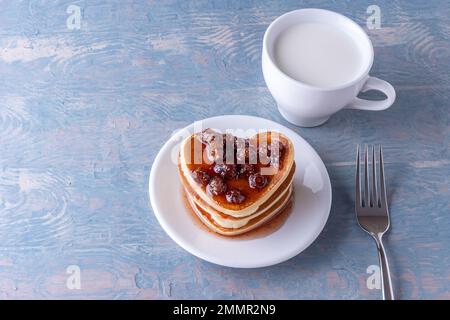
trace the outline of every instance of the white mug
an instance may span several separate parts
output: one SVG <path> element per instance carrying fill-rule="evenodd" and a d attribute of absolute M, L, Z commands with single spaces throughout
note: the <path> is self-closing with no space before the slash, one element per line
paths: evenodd
<path fill-rule="evenodd" d="M 296 125 L 304 127 L 313 127 L 325 123 L 331 115 L 344 108 L 352 109 L 376 111 L 388 109 L 394 102 L 396 95 L 393 86 L 385 81 L 368 75 L 373 63 L 373 46 L 368 36 L 358 24 L 346 17 L 331 11 L 319 9 L 302 9 L 289 12 L 279 17 L 271 23 L 265 33 L 263 41 L 262 60 L 263 75 L 269 90 L 276 101 L 280 112 L 286 120 Z M 283 73 L 274 61 L 274 46 L 277 38 L 284 29 L 303 22 L 311 22 L 332 24 L 351 34 L 355 38 L 362 49 L 361 54 L 365 55 L 362 59 L 364 65 L 359 75 L 349 82 L 330 88 L 320 88 L 296 80 Z M 386 99 L 379 101 L 373 101 L 357 98 L 358 93 L 369 90 L 377 90 L 382 92 L 386 95 Z"/>

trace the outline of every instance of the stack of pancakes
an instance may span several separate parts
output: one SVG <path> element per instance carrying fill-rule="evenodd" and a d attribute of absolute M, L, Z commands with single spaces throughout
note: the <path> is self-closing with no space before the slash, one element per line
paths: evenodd
<path fill-rule="evenodd" d="M 240 203 L 234 203 L 227 201 L 224 195 L 219 196 L 210 194 L 205 186 L 195 179 L 192 173 L 197 168 L 206 168 L 210 174 L 215 174 L 211 169 L 214 163 L 204 156 L 205 148 L 200 146 L 204 145 L 200 134 L 192 134 L 181 143 L 178 164 L 180 178 L 190 205 L 195 213 L 208 228 L 220 234 L 230 236 L 242 234 L 263 225 L 282 211 L 291 200 L 293 192 L 293 179 L 295 170 L 294 153 L 294 148 L 291 141 L 284 135 L 276 133 L 277 143 L 281 143 L 283 147 L 282 154 L 275 166 L 269 165 L 272 170 L 267 170 L 271 173 L 267 177 L 267 184 L 261 189 L 250 188 L 247 176 L 227 180 L 228 191 L 232 188 L 241 190 L 245 196 L 245 200 Z M 273 135 L 270 131 L 256 135 L 249 139 L 254 139 L 256 145 L 263 140 L 270 146 Z M 260 171 L 261 166 L 255 165 L 261 173 L 266 171 Z"/>

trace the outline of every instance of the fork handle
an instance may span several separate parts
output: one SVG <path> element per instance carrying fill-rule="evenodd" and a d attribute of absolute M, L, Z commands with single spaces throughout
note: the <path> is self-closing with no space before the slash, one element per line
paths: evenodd
<path fill-rule="evenodd" d="M 388 261 L 382 241 L 382 234 L 374 236 L 376 242 L 379 259 L 381 276 L 382 292 L 383 300 L 395 300 L 393 290 Z"/>

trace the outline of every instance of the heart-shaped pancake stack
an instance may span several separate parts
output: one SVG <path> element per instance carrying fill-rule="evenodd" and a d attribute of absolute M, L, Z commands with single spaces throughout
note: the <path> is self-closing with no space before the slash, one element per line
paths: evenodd
<path fill-rule="evenodd" d="M 271 219 L 283 210 L 292 198 L 293 188 L 292 183 L 295 170 L 294 153 L 294 148 L 289 138 L 277 132 L 267 132 L 259 133 L 248 139 L 238 138 L 228 133 L 224 134 L 209 129 L 188 137 L 181 143 L 178 161 L 179 174 L 190 205 L 202 222 L 213 231 L 223 235 L 238 235 L 257 228 Z"/>

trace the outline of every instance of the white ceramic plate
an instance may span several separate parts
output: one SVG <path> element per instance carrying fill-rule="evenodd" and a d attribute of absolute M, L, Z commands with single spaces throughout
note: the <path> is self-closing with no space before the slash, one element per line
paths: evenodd
<path fill-rule="evenodd" d="M 156 157 L 151 170 L 149 182 L 149 191 L 152 208 L 160 224 L 170 237 L 179 245 L 192 254 L 207 261 L 224 266 L 244 268 L 262 267 L 276 264 L 292 258 L 308 247 L 317 237 L 325 226 L 330 210 L 332 197 L 330 180 L 325 165 L 315 151 L 306 141 L 293 131 L 275 122 L 261 118 L 237 115 L 229 115 L 210 118 L 191 124 L 172 137 L 162 148 Z M 176 158 L 178 153 L 178 145 L 183 137 L 206 128 L 214 128 L 222 130 L 232 129 L 277 130 L 290 138 L 295 146 L 295 160 L 297 167 L 294 179 L 295 197 L 291 213 L 283 224 L 275 231 L 263 237 L 245 238 L 228 238 L 216 235 L 205 230 L 186 208 L 182 193 L 182 187 L 178 175 Z"/>

